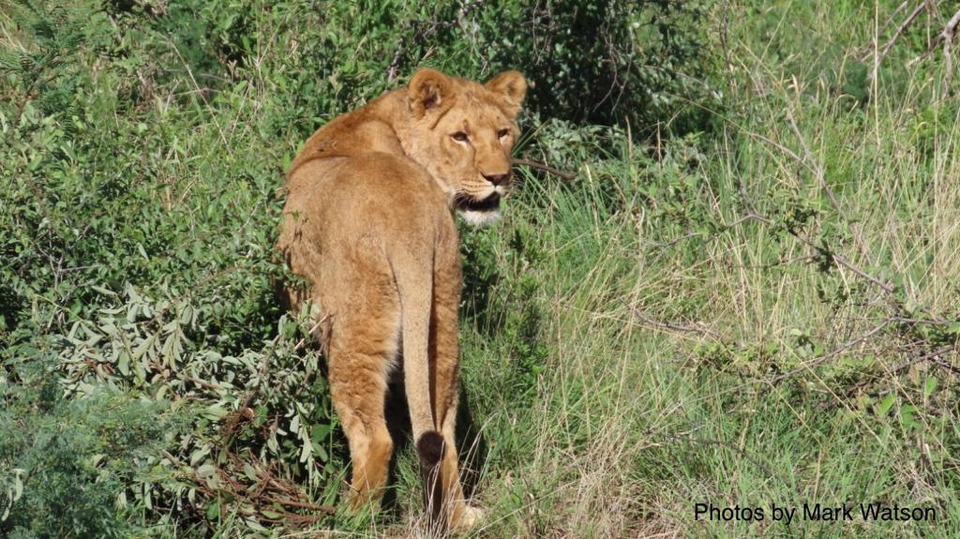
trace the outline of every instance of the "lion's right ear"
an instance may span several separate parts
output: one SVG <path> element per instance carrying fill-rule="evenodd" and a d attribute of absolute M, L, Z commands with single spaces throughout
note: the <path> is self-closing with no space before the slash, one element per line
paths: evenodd
<path fill-rule="evenodd" d="M 428 112 L 434 109 L 445 108 L 452 104 L 453 94 L 453 86 L 451 80 L 441 72 L 428 68 L 422 68 L 415 73 L 410 82 L 408 89 L 409 106 L 417 119 L 423 118 Z"/>

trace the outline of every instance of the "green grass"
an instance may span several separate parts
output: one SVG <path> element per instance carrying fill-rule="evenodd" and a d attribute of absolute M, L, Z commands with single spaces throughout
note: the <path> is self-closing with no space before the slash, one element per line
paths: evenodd
<path fill-rule="evenodd" d="M 939 55 L 906 70 L 904 63 L 925 50 L 922 27 L 909 30 L 870 79 L 876 48 L 892 35 L 883 24 L 899 2 L 840 2 L 830 9 L 788 1 L 719 3 L 706 23 L 718 37 L 709 126 L 698 132 L 673 134 L 665 117 L 661 138 L 631 136 L 648 128 L 580 126 L 534 117 L 522 153 L 580 171 L 571 181 L 521 168 L 502 223 L 479 230 L 462 229 L 466 282 L 461 332 L 466 403 L 478 433 L 475 500 L 489 515 L 476 537 L 916 537 L 956 535 L 960 527 L 957 339 L 960 334 L 960 122 Z M 321 47 L 322 39 L 299 41 L 293 9 L 212 19 L 218 46 L 177 58 L 148 26 L 170 23 L 155 13 L 135 20 L 142 44 L 104 53 L 88 40 L 112 27 L 102 13 L 77 18 L 60 31 L 89 34 L 76 63 L 58 64 L 21 29 L 4 32 L 13 50 L 32 51 L 48 77 L 32 82 L 8 67 L 0 120 L 4 141 L 0 217 L 14 223 L 1 234 L 0 325 L 0 515 L 0 532 L 15 537 L 77 536 L 210 537 L 422 537 L 419 473 L 408 446 L 398 455 L 395 510 L 372 515 L 325 514 L 317 505 L 337 506 L 347 464 L 344 445 L 319 374 L 318 353 L 301 344 L 302 331 L 272 303 L 270 278 L 281 273 L 270 258 L 284 162 L 335 101 L 318 93 L 297 47 Z M 858 505 L 873 503 L 935 509 L 936 522 L 864 521 Z M 195 78 L 240 50 L 255 51 L 259 64 L 238 67 L 250 80 Z M 84 491 L 99 510 L 67 512 L 73 527 L 50 519 L 64 490 Z M 804 506 L 851 506 L 852 521 L 804 519 Z M 375 72 L 357 63 L 333 78 L 360 84 Z M 279 37 L 245 44 L 234 41 L 237 25 Z M 696 517 L 697 504 L 741 512 L 730 519 Z M 773 521 L 772 506 L 797 510 L 793 522 Z M 746 521 L 743 509 L 764 510 L 764 520 Z M 157 417 L 154 425 L 134 418 L 141 409 Z M 290 498 L 316 506 L 303 512 L 288 504 Z"/>
<path fill-rule="evenodd" d="M 540 256 L 534 267 L 518 268 L 501 259 L 516 280 L 533 274 L 540 283 L 534 301 L 543 312 L 541 339 L 548 347 L 533 406 L 506 411 L 511 399 L 494 390 L 480 415 L 493 417 L 488 436 L 521 447 L 480 492 L 497 518 L 487 528 L 491 536 L 629 536 L 658 533 L 703 536 L 863 537 L 946 535 L 957 531 L 956 380 L 958 213 L 957 107 L 944 98 L 939 71 L 920 69 L 906 82 L 887 83 L 882 76 L 870 93 L 870 105 L 858 104 L 797 50 L 791 53 L 793 74 L 771 60 L 751 41 L 732 47 L 741 91 L 757 96 L 725 116 L 721 135 L 704 146 L 670 141 L 665 160 L 654 164 L 613 134 L 622 154 L 585 162 L 577 181 L 528 177 L 500 233 L 502 253 L 513 230 L 534 222 Z M 497 350 L 480 336 L 467 340 L 467 384 L 499 389 L 504 371 L 514 368 L 508 341 Z M 843 25 L 853 31 L 842 38 L 868 42 L 870 20 L 860 11 L 840 12 L 800 29 L 801 38 L 841 50 L 846 43 L 823 33 Z M 872 503 L 935 509 L 936 522 L 884 522 L 862 519 L 859 505 Z M 764 521 L 696 519 L 695 503 L 765 510 Z M 851 521 L 816 521 L 803 517 L 803 507 L 853 505 Z M 771 505 L 799 509 L 792 524 L 772 521 Z M 804 4 L 790 2 L 784 18 L 804 17 Z M 793 25 L 768 37 L 796 39 Z"/>

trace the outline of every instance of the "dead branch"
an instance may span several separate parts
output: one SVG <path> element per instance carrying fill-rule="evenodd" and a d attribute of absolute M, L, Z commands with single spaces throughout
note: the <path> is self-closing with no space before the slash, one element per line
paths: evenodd
<path fill-rule="evenodd" d="M 956 36 L 957 28 L 960 23 L 960 10 L 958 10 L 946 24 L 943 30 L 934 39 L 925 53 L 910 61 L 906 66 L 910 67 L 927 58 L 935 51 L 938 46 L 943 45 L 943 52 L 947 69 L 945 77 L 946 84 L 951 80 L 953 72 L 952 49 L 953 43 Z"/>
<path fill-rule="evenodd" d="M 526 166 L 543 171 L 569 181 L 573 180 L 577 177 L 577 173 L 565 172 L 540 162 L 533 161 L 525 159 L 513 159 L 512 161 L 514 165 Z"/>
<path fill-rule="evenodd" d="M 832 350 L 811 359 L 799 367 L 788 372 L 766 379 L 767 383 L 774 386 L 785 380 L 818 366 L 863 343 L 885 330 L 893 324 L 904 323 L 916 324 L 925 323 L 943 326 L 950 323 L 946 318 L 928 309 L 920 309 L 930 317 L 923 319 L 905 319 L 900 314 L 903 308 L 896 296 L 896 289 L 892 284 L 883 281 L 854 264 L 844 256 L 816 243 L 794 230 L 787 230 L 788 235 L 817 252 L 817 256 L 828 257 L 831 262 L 855 274 L 883 292 L 882 296 L 888 300 L 891 313 L 880 321 L 876 326 Z M 656 329 L 684 333 L 694 333 L 708 337 L 720 343 L 730 343 L 724 335 L 699 322 L 689 325 L 654 319 L 634 306 L 624 301 L 634 318 L 646 325 Z M 957 345 L 950 345 L 924 355 L 914 362 L 930 361 L 938 366 L 955 374 L 960 374 L 960 368 L 941 358 L 945 353 L 957 350 Z M 775 227 L 775 222 L 767 217 L 751 212 L 727 225 L 728 229 L 751 220 L 759 221 Z M 777 147 L 785 153 L 799 158 L 797 154 L 777 143 L 759 135 L 754 136 Z M 744 343 L 735 342 L 731 343 L 740 349 L 745 349 Z"/>
<path fill-rule="evenodd" d="M 792 150 L 762 135 L 748 132 L 749 135 L 773 146 L 796 162 L 799 166 L 807 169 L 814 175 L 822 191 L 826 193 L 834 209 L 847 225 L 860 252 L 869 259 L 871 258 L 868 247 L 864 241 L 859 228 L 854 220 L 850 219 L 841 206 L 831 187 L 827 181 L 823 167 L 817 162 L 797 124 L 791 111 L 788 108 L 787 113 L 791 129 L 799 141 L 804 155 L 802 157 Z M 888 286 L 865 274 L 841 257 L 836 262 L 876 283 L 887 292 L 893 291 Z M 813 244 L 798 236 L 800 240 L 812 245 Z"/>
<path fill-rule="evenodd" d="M 889 15 L 887 19 L 877 34 L 877 36 L 882 35 L 886 32 L 889 27 L 893 24 L 895 18 L 904 10 L 909 6 L 910 0 L 904 0 L 894 11 L 893 13 Z M 866 57 L 861 59 L 865 61 Z M 876 43 L 876 38 L 873 42 Z"/>
<path fill-rule="evenodd" d="M 923 11 L 929 8 L 932 0 L 923 0 L 907 17 L 899 26 L 892 37 L 879 49 L 875 53 L 874 67 L 871 73 L 871 78 L 875 77 L 880 64 L 884 58 L 904 32 L 916 19 Z M 903 2 L 896 10 L 897 13 L 906 7 L 907 2 Z M 870 57 L 870 52 L 860 60 L 865 61 Z M 885 26 L 891 24 L 889 19 Z"/>
<path fill-rule="evenodd" d="M 694 333 L 707 336 L 720 343 L 731 342 L 722 335 L 716 331 L 699 322 L 692 326 L 679 324 L 672 322 L 666 322 L 657 320 L 650 317 L 635 307 L 628 305 L 628 307 L 635 318 L 644 324 L 657 329 L 686 333 Z M 744 349 L 745 345 L 739 341 L 731 343 L 739 349 Z"/>
<path fill-rule="evenodd" d="M 926 52 L 911 60 L 905 65 L 909 68 L 930 57 L 937 49 L 942 47 L 946 68 L 944 82 L 949 84 L 953 76 L 953 67 L 952 50 L 956 36 L 957 28 L 960 24 L 960 10 L 958 10 L 945 25 L 943 29 L 931 42 Z M 932 11 L 934 4 L 934 0 L 922 0 L 900 24 L 885 44 L 863 55 L 860 61 L 866 61 L 873 55 L 873 66 L 870 73 L 870 79 L 875 78 L 880 65 L 885 57 L 904 33 L 924 11 Z M 892 22 L 893 18 L 907 6 L 907 1 L 904 1 L 884 24 L 883 29 L 878 32 L 878 36 L 883 33 Z"/>
<path fill-rule="evenodd" d="M 934 365 L 950 371 L 955 375 L 960 375 L 960 370 L 946 361 L 942 356 L 956 351 L 956 346 L 946 346 L 923 354 L 917 357 L 902 363 L 888 370 L 888 375 L 899 375 L 913 366 L 928 361 Z M 856 395 L 871 384 L 872 380 L 867 377 L 862 377 L 846 389 L 842 394 L 844 398 L 849 399 Z"/>
<path fill-rule="evenodd" d="M 771 385 L 775 385 L 784 380 L 792 377 L 815 366 L 820 365 L 850 348 L 864 342 L 874 335 L 880 332 L 893 322 L 892 318 L 888 317 L 875 327 L 863 334 L 829 352 L 814 358 L 802 366 L 790 371 L 774 377 L 768 380 Z"/>
<path fill-rule="evenodd" d="M 929 358 L 934 364 L 944 369 L 949 371 L 956 376 L 960 376 L 960 368 L 953 365 L 941 357 L 944 354 L 940 353 L 944 350 L 951 351 L 948 348 L 929 353 L 925 359 Z M 957 351 L 955 347 L 952 351 Z"/>
<path fill-rule="evenodd" d="M 906 362 L 892 368 L 890 372 L 893 374 L 898 374 L 912 366 L 922 362 L 929 361 L 935 365 L 951 372 L 955 375 L 960 375 L 960 369 L 952 365 L 942 358 L 943 356 L 956 351 L 956 346 L 945 346 L 929 352 L 928 352 Z"/>
<path fill-rule="evenodd" d="M 245 504 L 257 509 L 253 518 L 265 523 L 278 523 L 283 522 L 296 527 L 301 527 L 315 523 L 336 513 L 336 507 L 301 501 L 309 498 L 306 493 L 298 484 L 278 477 L 274 474 L 275 466 L 265 465 L 252 454 L 244 458 L 228 450 L 224 450 L 229 462 L 223 466 L 213 466 L 221 482 L 219 488 L 213 488 L 201 477 L 194 468 L 165 450 L 163 454 L 171 463 L 189 476 L 197 489 L 209 499 L 215 499 L 225 493 L 230 495 L 238 505 Z M 254 485 L 244 484 L 245 473 L 240 471 L 246 467 L 253 469 L 256 476 Z M 267 508 L 279 517 L 271 516 L 260 511 L 260 508 Z M 307 511 L 306 515 L 297 511 Z"/>
<path fill-rule="evenodd" d="M 838 265 L 843 267 L 868 281 L 878 287 L 887 294 L 893 294 L 894 290 L 893 286 L 880 280 L 861 269 L 852 263 L 842 255 L 838 253 L 832 252 L 802 236 L 794 232 L 787 231 L 789 234 L 802 243 L 812 248 L 822 255 L 827 257 Z"/>

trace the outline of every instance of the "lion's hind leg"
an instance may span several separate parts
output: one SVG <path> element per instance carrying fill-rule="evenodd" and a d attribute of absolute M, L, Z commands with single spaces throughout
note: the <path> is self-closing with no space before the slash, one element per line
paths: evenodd
<path fill-rule="evenodd" d="M 388 430 L 384 413 L 388 378 L 395 365 L 398 352 L 400 320 L 399 300 L 390 275 L 372 253 L 371 258 L 357 257 L 350 261 L 354 264 L 341 264 L 329 270 L 330 281 L 325 291 L 335 290 L 336 299 L 328 299 L 324 306 L 330 317 L 329 333 L 326 348 L 328 352 L 328 375 L 333 403 L 348 441 L 352 465 L 350 508 L 356 509 L 371 501 L 379 500 L 386 484 L 394 444 Z"/>
<path fill-rule="evenodd" d="M 357 366 L 369 358 L 359 358 L 352 354 L 349 358 L 354 364 L 352 369 L 331 369 L 330 382 L 333 401 L 348 441 L 352 466 L 349 503 L 351 509 L 358 509 L 368 503 L 379 499 L 386 484 L 393 445 L 383 415 L 384 389 L 373 370 Z"/>

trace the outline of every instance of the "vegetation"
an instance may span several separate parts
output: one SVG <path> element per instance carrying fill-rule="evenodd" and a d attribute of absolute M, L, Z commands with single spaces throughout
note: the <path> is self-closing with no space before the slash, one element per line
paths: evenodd
<path fill-rule="evenodd" d="M 896 0 L 836 1 L 828 10 L 797 0 L 442 3 L 374 2 L 18 1 L 0 4 L 0 526 L 3 537 L 304 537 L 316 532 L 405 537 L 422 533 L 418 475 L 408 447 L 400 447 L 391 505 L 378 515 L 350 515 L 339 509 L 348 457 L 322 377 L 322 358 L 301 329 L 309 323 L 281 312 L 273 297 L 273 280 L 290 278 L 272 256 L 286 164 L 317 126 L 402 82 L 420 64 L 478 79 L 517 66 L 534 82 L 518 156 L 578 173 L 571 181 L 523 165 L 503 223 L 462 233 L 466 278 L 462 325 L 465 427 L 474 497 L 490 514 L 478 537 L 771 536 L 950 537 L 960 531 L 960 362 L 959 126 L 949 51 L 934 39 L 958 7 L 953 2 L 925 2 L 915 18 Z"/>

